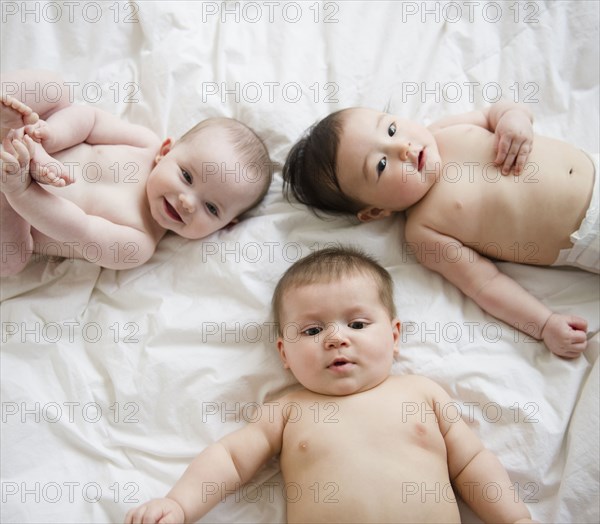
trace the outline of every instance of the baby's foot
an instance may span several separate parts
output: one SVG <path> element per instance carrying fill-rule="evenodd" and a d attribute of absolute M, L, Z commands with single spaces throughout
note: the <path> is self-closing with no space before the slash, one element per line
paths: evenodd
<path fill-rule="evenodd" d="M 30 140 L 10 140 L 6 138 L 2 141 L 2 149 L 0 152 L 0 191 L 6 194 L 16 194 L 25 190 L 31 182 L 29 167 L 34 142 Z"/>
<path fill-rule="evenodd" d="M 53 129 L 45 120 L 39 119 L 37 123 L 30 125 L 25 125 L 24 130 L 25 134 L 29 135 L 34 141 L 41 143 L 48 154 L 52 154 L 58 151 L 56 144 L 56 134 Z"/>
<path fill-rule="evenodd" d="M 25 134 L 29 135 L 33 140 L 42 144 L 44 148 L 48 149 L 48 143 L 52 136 L 52 129 L 45 120 L 39 119 L 36 123 L 24 126 L 24 130 Z"/>
<path fill-rule="evenodd" d="M 3 140 L 11 129 L 17 129 L 25 126 L 34 124 L 39 120 L 39 116 L 28 106 L 14 97 L 0 93 L 0 139 Z"/>
<path fill-rule="evenodd" d="M 32 155 L 30 167 L 30 176 L 39 183 L 51 185 L 58 187 L 63 187 L 74 182 L 67 167 L 47 153 L 43 145 L 37 141 L 31 140 L 31 133 L 42 140 L 48 135 L 49 127 L 41 119 L 37 124 L 25 126 L 19 129 L 13 129 L 8 133 L 7 138 L 10 141 L 15 140 L 24 141 L 26 136 L 32 144 Z M 43 124 L 40 127 L 41 133 L 35 133 L 39 122 Z"/>

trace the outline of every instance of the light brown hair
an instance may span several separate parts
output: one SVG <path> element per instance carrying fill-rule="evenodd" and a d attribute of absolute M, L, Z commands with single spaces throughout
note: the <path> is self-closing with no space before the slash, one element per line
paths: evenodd
<path fill-rule="evenodd" d="M 231 139 L 234 149 L 240 156 L 240 160 L 247 168 L 251 168 L 255 171 L 256 181 L 262 184 L 260 194 L 250 205 L 243 210 L 241 214 L 255 207 L 264 197 L 268 191 L 271 184 L 275 164 L 271 161 L 268 150 L 262 140 L 252 129 L 236 119 L 224 117 L 213 117 L 202 121 L 187 131 L 177 142 L 190 142 L 200 133 L 212 127 L 217 127 L 221 129 L 225 129 Z"/>
<path fill-rule="evenodd" d="M 339 246 L 341 247 L 327 248 L 314 252 L 292 265 L 284 274 L 279 281 L 273 294 L 272 305 L 273 316 L 279 335 L 283 334 L 280 319 L 285 294 L 288 290 L 306 285 L 336 281 L 353 274 L 361 274 L 371 277 L 378 288 L 379 296 L 382 304 L 388 312 L 391 319 L 396 317 L 396 310 L 393 297 L 394 285 L 390 274 L 374 258 L 355 248 Z"/>

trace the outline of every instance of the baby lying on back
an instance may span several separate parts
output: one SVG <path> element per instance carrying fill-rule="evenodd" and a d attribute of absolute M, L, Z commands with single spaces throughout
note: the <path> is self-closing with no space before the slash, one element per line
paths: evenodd
<path fill-rule="evenodd" d="M 238 221 L 239 217 L 262 199 L 270 184 L 271 168 L 268 152 L 255 132 L 237 120 L 226 118 L 213 118 L 202 121 L 175 142 L 170 138 L 161 141 L 150 129 L 124 121 L 95 107 L 69 104 L 67 87 L 54 73 L 20 71 L 3 75 L 1 104 L 2 162 L 0 189 L 2 251 L 1 256 L 1 275 L 12 275 L 22 271 L 33 253 L 85 259 L 105 267 L 119 269 L 136 267 L 151 258 L 159 241 L 168 230 L 189 239 L 199 239 Z M 60 96 L 48 101 L 42 95 L 48 83 L 61 87 Z"/>

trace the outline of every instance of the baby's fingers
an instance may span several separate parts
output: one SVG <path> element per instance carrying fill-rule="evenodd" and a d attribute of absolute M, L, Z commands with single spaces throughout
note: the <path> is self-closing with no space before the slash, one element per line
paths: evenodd
<path fill-rule="evenodd" d="M 9 177 L 11 181 L 10 184 L 14 184 L 14 179 L 23 171 L 16 156 L 2 150 L 0 153 L 0 167 L 2 192 L 11 191 L 10 186 L 6 185 L 9 181 Z"/>
<path fill-rule="evenodd" d="M 587 330 L 588 325 L 586 320 L 580 317 L 574 316 L 570 316 L 568 320 L 568 323 L 571 328 L 578 331 L 583 332 L 585 338 L 585 333 Z"/>
<path fill-rule="evenodd" d="M 17 140 L 13 140 L 12 142 L 19 164 L 21 168 L 27 167 L 30 161 L 32 153 L 31 149 L 23 141 Z"/>
<path fill-rule="evenodd" d="M 506 135 L 497 136 L 497 153 L 495 161 L 495 165 L 502 166 L 502 174 L 508 174 L 513 165 L 518 149 L 516 149 L 512 139 Z"/>
<path fill-rule="evenodd" d="M 527 144 L 522 144 L 516 159 L 515 166 L 515 175 L 520 175 L 523 171 L 528 159 L 530 151 L 530 146 Z"/>
<path fill-rule="evenodd" d="M 579 357 L 585 350 L 587 346 L 587 338 L 585 332 L 579 330 L 575 330 L 570 333 L 569 341 L 565 344 L 565 348 L 560 356 L 571 359 Z"/>
<path fill-rule="evenodd" d="M 12 143 L 12 139 L 7 136 L 2 142 L 2 150 L 15 157 L 15 162 L 16 160 L 16 156 L 17 154 L 14 147 Z"/>
<path fill-rule="evenodd" d="M 160 512 L 157 516 L 148 503 L 142 506 L 131 511 L 127 513 L 126 517 L 125 524 L 137 524 L 156 523 L 161 516 Z"/>
<path fill-rule="evenodd" d="M 12 154 L 4 150 L 0 151 L 0 160 L 1 160 L 3 164 L 3 169 L 5 165 L 13 165 L 17 167 L 18 169 L 18 161 L 16 157 Z"/>

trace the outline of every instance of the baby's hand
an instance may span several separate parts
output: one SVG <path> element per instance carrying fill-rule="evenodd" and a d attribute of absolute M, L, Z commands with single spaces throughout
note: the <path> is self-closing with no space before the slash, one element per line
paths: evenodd
<path fill-rule="evenodd" d="M 152 523 L 169 524 L 183 524 L 185 516 L 182 508 L 176 501 L 168 498 L 161 499 L 155 499 L 129 511 L 126 516 L 125 520 L 125 524 L 148 524 Z"/>
<path fill-rule="evenodd" d="M 31 182 L 30 167 L 30 161 L 33 154 L 33 143 L 30 139 L 26 140 L 13 139 L 5 138 L 2 142 L 2 149 L 0 153 L 1 170 L 0 183 L 0 192 L 8 194 L 17 194 L 25 191 Z"/>
<path fill-rule="evenodd" d="M 531 151 L 533 140 L 533 130 L 531 122 L 525 113 L 517 109 L 513 109 L 505 113 L 496 125 L 495 134 L 496 141 L 495 145 L 497 153 L 494 163 L 502 167 L 502 175 L 508 175 L 514 167 L 514 174 L 517 175 L 521 174 Z"/>
<path fill-rule="evenodd" d="M 582 318 L 575 316 L 570 316 L 553 313 L 549 318 L 542 332 L 542 338 L 545 344 L 552 353 L 565 358 L 576 358 L 585 350 L 587 343 L 586 331 L 587 329 L 587 321 Z"/>
<path fill-rule="evenodd" d="M 41 184 L 45 184 L 52 185 L 56 187 L 63 187 L 74 182 L 66 166 L 48 154 L 40 141 L 50 135 L 50 127 L 41 119 L 38 123 L 11 130 L 6 137 L 10 141 L 17 140 L 23 142 L 27 139 L 30 143 L 35 140 L 31 153 L 30 174 L 32 179 Z"/>

